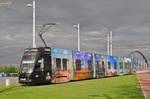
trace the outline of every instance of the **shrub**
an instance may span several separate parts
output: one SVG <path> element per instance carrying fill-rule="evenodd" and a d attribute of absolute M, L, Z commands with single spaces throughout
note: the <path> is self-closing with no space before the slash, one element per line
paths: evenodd
<path fill-rule="evenodd" d="M 18 73 L 18 69 L 17 66 L 12 65 L 8 66 L 0 65 L 0 72 L 13 73 Z"/>

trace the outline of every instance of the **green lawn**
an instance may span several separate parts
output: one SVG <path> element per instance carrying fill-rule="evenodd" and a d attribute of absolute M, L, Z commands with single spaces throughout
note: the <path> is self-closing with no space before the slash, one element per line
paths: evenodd
<path fill-rule="evenodd" d="M 72 82 L 61 84 L 42 85 L 40 86 L 23 86 L 19 85 L 6 87 L 0 87 L 0 99 L 94 99 L 92 98 L 97 99 L 144 99 L 141 89 L 135 87 L 138 86 L 139 86 L 139 84 L 137 80 L 136 75 L 127 75 L 125 76 L 115 77 L 99 79 L 95 79 L 87 80 Z"/>

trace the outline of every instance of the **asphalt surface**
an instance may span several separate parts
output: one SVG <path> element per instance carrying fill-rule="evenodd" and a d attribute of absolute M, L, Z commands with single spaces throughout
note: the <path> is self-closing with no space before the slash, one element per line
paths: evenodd
<path fill-rule="evenodd" d="M 6 79 L 9 79 L 9 83 L 10 85 L 14 85 L 19 84 L 18 81 L 18 77 L 0 77 L 0 88 L 2 86 L 6 86 Z"/>

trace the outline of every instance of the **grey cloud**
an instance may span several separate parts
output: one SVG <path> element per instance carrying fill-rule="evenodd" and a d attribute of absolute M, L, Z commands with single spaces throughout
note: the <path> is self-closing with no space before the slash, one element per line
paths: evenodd
<path fill-rule="evenodd" d="M 50 22 L 55 22 L 62 23 L 54 28 L 50 28 L 44 36 L 49 46 L 61 47 L 71 49 L 77 49 L 77 31 L 73 31 L 73 24 L 80 23 L 81 45 L 81 50 L 85 51 L 98 52 L 106 54 L 106 47 L 107 43 L 105 39 L 107 34 L 111 29 L 113 32 L 113 45 L 128 46 L 141 45 L 145 45 L 149 43 L 150 29 L 149 30 L 150 23 L 150 19 L 149 21 L 150 16 L 149 12 L 150 8 L 149 3 L 150 5 L 150 0 L 36 0 L 36 24 L 42 24 Z M 12 1 L 13 5 L 10 6 L 0 7 L 0 13 L 2 13 L 0 16 L 0 64 L 19 64 L 20 58 L 23 52 L 26 47 L 32 47 L 32 9 L 26 7 L 27 1 L 29 0 L 0 0 L 0 2 L 8 1 Z M 119 56 L 126 55 L 132 49 L 120 49 L 114 48 L 113 53 Z M 37 40 L 37 46 L 44 46 L 36 34 Z M 36 27 L 36 32 L 38 33 L 40 29 L 39 27 Z M 142 50 L 149 57 L 148 51 Z"/>

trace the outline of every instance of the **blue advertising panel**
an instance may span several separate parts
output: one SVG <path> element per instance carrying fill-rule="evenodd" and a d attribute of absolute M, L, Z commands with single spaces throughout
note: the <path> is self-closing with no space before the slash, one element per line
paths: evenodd
<path fill-rule="evenodd" d="M 75 59 L 80 59 L 81 61 L 82 68 L 88 68 L 88 62 L 90 59 L 93 65 L 93 57 L 92 53 L 87 52 L 75 51 L 73 50 L 74 59 L 77 60 Z"/>
<path fill-rule="evenodd" d="M 105 59 L 105 55 L 101 54 L 94 54 L 95 56 L 96 61 L 103 60 Z"/>
<path fill-rule="evenodd" d="M 60 48 L 51 47 L 51 55 L 55 58 L 70 58 L 71 56 L 71 50 L 64 49 Z"/>

